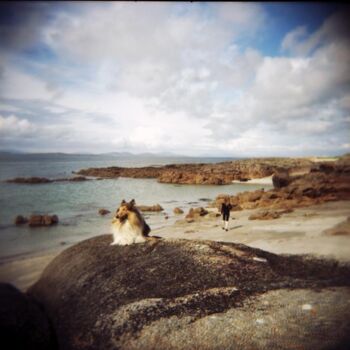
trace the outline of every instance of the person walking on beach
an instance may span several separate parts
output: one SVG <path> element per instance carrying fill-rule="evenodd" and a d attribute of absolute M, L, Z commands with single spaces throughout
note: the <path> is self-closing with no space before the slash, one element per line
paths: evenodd
<path fill-rule="evenodd" d="M 232 209 L 231 203 L 230 205 L 229 200 L 228 198 L 225 198 L 224 203 L 222 203 L 221 210 L 221 212 L 223 220 L 223 225 L 222 229 L 224 229 L 227 231 L 228 231 L 228 227 L 230 214 L 230 210 Z"/>

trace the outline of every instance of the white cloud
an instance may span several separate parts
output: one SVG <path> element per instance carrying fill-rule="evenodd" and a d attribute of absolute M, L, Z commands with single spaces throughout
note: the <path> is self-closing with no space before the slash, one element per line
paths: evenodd
<path fill-rule="evenodd" d="M 3 137 L 24 136 L 30 134 L 32 134 L 36 130 L 35 126 L 26 119 L 22 119 L 17 117 L 14 115 L 12 115 L 8 117 L 4 117 L 0 115 L 0 133 Z"/>
<path fill-rule="evenodd" d="M 51 64 L 40 62 L 31 63 L 32 70 L 6 63 L 1 79 L 0 95 L 8 105 L 12 101 L 38 101 L 42 104 L 41 115 L 47 113 L 47 117 L 37 130 L 33 144 L 50 144 L 51 149 L 98 152 L 118 150 L 147 151 L 171 151 L 187 154 L 250 154 L 271 155 L 276 154 L 341 148 L 341 144 L 347 144 L 345 132 L 349 127 L 350 45 L 346 34 L 348 26 L 341 15 L 331 16 L 315 33 L 310 33 L 304 24 L 286 34 L 281 44 L 282 55 L 273 57 L 267 56 L 253 47 L 241 42 L 260 34 L 268 23 L 267 15 L 258 3 L 196 3 L 192 4 L 172 3 L 107 3 L 75 4 L 75 11 L 58 11 L 51 22 L 46 23 L 40 30 L 40 37 L 57 58 Z M 33 110 L 28 122 L 35 124 L 35 114 L 40 112 Z M 16 115 L 23 116 L 26 107 L 22 104 L 20 110 Z"/>

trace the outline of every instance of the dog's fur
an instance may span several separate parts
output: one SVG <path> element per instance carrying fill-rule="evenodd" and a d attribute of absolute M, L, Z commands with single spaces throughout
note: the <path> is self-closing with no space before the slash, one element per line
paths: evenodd
<path fill-rule="evenodd" d="M 127 245 L 135 243 L 141 243 L 146 241 L 146 238 L 151 230 L 147 224 L 139 211 L 135 205 L 135 201 L 134 199 L 127 203 L 124 199 L 121 203 L 117 211 L 115 216 L 112 221 L 112 226 L 113 240 L 112 245 Z"/>

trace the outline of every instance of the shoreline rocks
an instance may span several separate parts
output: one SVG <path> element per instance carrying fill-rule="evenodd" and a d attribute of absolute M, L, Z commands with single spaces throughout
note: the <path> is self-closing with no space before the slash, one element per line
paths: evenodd
<path fill-rule="evenodd" d="M 18 226 L 21 225 L 28 224 L 29 227 L 33 227 L 50 226 L 58 224 L 59 220 L 58 216 L 56 215 L 31 215 L 28 220 L 28 218 L 21 215 L 19 215 L 14 219 L 14 224 Z"/>
<path fill-rule="evenodd" d="M 57 215 L 31 215 L 28 221 L 28 225 L 31 227 L 48 226 L 54 225 L 58 223 L 59 220 Z"/>
<path fill-rule="evenodd" d="M 263 189 L 250 192 L 242 192 L 235 195 L 223 194 L 218 195 L 213 204 L 219 209 L 225 198 L 229 198 L 231 204 L 234 210 L 263 208 L 280 209 L 285 209 L 303 207 L 335 200 L 350 200 L 350 161 L 341 160 L 328 164 L 319 164 L 313 167 L 310 172 L 301 175 L 291 176 L 284 172 L 280 172 L 274 175 L 274 179 L 275 188 L 271 190 L 267 191 Z"/>
<path fill-rule="evenodd" d="M 213 164 L 208 163 L 190 164 L 173 164 L 156 167 L 151 166 L 147 167 L 129 168 L 118 167 L 96 168 L 82 169 L 76 173 L 87 177 L 88 176 L 108 178 L 131 177 L 129 178 L 155 178 L 161 183 L 190 184 L 201 184 L 220 185 L 229 184 L 236 180 L 244 182 L 250 179 L 267 177 L 272 175 L 280 168 L 286 169 L 291 172 L 300 169 L 311 169 L 313 163 L 309 160 L 301 158 L 258 158 L 256 159 L 248 159 L 217 163 Z"/>
<path fill-rule="evenodd" d="M 17 177 L 17 178 L 6 180 L 7 183 L 26 184 L 42 184 L 51 183 L 54 181 L 47 178 L 41 177 L 31 177 L 27 178 L 21 177 Z"/>
<path fill-rule="evenodd" d="M 25 184 L 31 184 L 29 185 L 36 184 L 44 184 L 58 182 L 80 182 L 93 180 L 87 178 L 83 176 L 76 176 L 71 178 L 66 178 L 50 179 L 43 177 L 29 177 L 27 178 L 23 177 L 19 177 L 12 179 L 5 180 L 6 183 Z"/>

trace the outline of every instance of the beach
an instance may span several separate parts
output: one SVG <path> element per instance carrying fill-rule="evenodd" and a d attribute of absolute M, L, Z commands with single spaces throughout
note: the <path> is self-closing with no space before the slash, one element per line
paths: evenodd
<path fill-rule="evenodd" d="M 348 219 L 350 211 L 350 201 L 336 201 L 308 207 L 295 209 L 294 211 L 274 220 L 248 220 L 249 216 L 259 209 L 237 211 L 231 213 L 229 231 L 224 231 L 221 227 L 221 218 L 209 214 L 189 224 L 184 218 L 185 214 L 177 216 L 173 215 L 176 219 L 175 223 L 169 226 L 152 230 L 151 235 L 159 236 L 165 239 L 182 238 L 192 240 L 207 240 L 240 243 L 278 254 L 310 254 L 321 258 L 335 259 L 340 262 L 350 262 L 350 232 Z M 60 248 L 41 255 L 37 254 L 36 256 L 15 258 L 0 264 L 0 281 L 10 283 L 24 291 L 38 279 L 45 268 L 65 247 Z M 345 227 L 337 234 L 336 227 L 345 222 Z M 207 208 L 208 212 L 219 213 L 215 208 Z M 335 229 L 334 234 L 326 234 Z"/>

